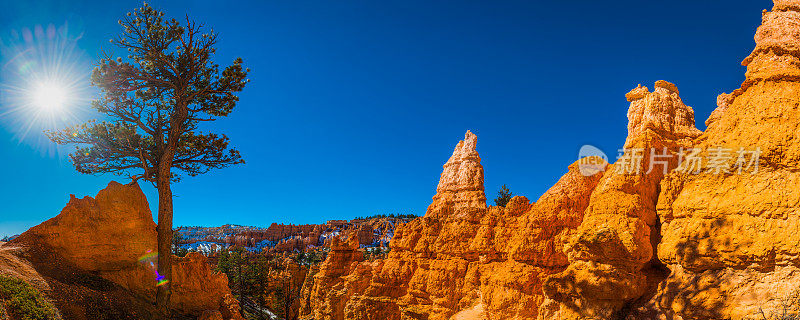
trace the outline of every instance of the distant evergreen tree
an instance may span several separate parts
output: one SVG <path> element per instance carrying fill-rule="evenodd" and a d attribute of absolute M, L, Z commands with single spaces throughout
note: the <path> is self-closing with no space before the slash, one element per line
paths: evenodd
<path fill-rule="evenodd" d="M 233 285 L 232 290 L 234 294 L 239 300 L 240 305 L 243 305 L 244 296 L 246 295 L 245 287 L 248 282 L 247 275 L 246 254 L 246 250 L 241 247 L 237 247 L 231 251 L 229 260 L 230 270 L 228 276 Z"/>
<path fill-rule="evenodd" d="M 501 186 L 501 187 L 497 194 L 498 194 L 497 198 L 494 200 L 496 205 L 501 207 L 505 207 L 511 199 L 513 195 L 513 194 L 505 184 Z"/>
<path fill-rule="evenodd" d="M 250 273 L 253 280 L 253 297 L 259 307 L 256 315 L 256 319 L 261 320 L 269 319 L 264 312 L 264 307 L 267 303 L 268 293 L 270 283 L 273 279 L 270 273 L 272 269 L 271 265 L 273 258 L 269 255 L 265 254 L 263 255 L 259 255 L 251 267 Z"/>
<path fill-rule="evenodd" d="M 363 220 L 378 219 L 382 218 L 401 219 L 413 219 L 418 217 L 417 215 L 413 214 L 395 214 L 393 213 L 388 215 L 384 214 L 377 214 L 369 216 L 364 217 L 360 216 L 355 218 L 354 220 Z"/>
<path fill-rule="evenodd" d="M 231 270 L 230 265 L 230 254 L 228 250 L 226 249 L 222 249 L 219 254 L 219 255 L 216 267 L 215 266 L 215 271 L 227 274 L 229 274 Z"/>
<path fill-rule="evenodd" d="M 298 287 L 293 284 L 293 279 L 290 277 L 281 277 L 280 282 L 282 295 L 278 296 L 282 298 L 281 300 L 282 306 L 284 319 L 288 319 L 292 318 L 292 308 L 296 300 L 298 300 L 300 291 Z"/>
<path fill-rule="evenodd" d="M 173 230 L 172 245 L 172 254 L 175 255 L 179 257 L 185 257 L 188 253 L 188 249 L 180 247 L 183 243 L 184 239 L 181 233 L 176 230 L 174 232 Z"/>

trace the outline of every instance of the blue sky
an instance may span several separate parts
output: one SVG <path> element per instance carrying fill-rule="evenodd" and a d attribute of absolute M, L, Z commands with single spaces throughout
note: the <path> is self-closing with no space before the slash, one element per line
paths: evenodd
<path fill-rule="evenodd" d="M 267 226 L 271 223 L 313 223 L 380 213 L 424 213 L 434 193 L 442 166 L 467 129 L 476 133 L 485 171 L 487 193 L 491 199 L 501 184 L 507 184 L 513 192 L 535 200 L 565 172 L 566 166 L 576 160 L 579 146 L 592 143 L 613 156 L 626 139 L 626 93 L 640 83 L 650 87 L 659 78 L 677 83 L 684 101 L 695 109 L 699 129 L 714 108 L 717 94 L 736 89 L 744 78 L 740 61 L 749 54 L 762 9 L 771 8 L 771 1 L 612 1 L 444 1 L 242 1 L 220 4 L 210 1 L 150 1 L 152 5 L 175 17 L 189 16 L 214 28 L 221 35 L 216 60 L 226 65 L 239 55 L 253 71 L 236 112 L 215 124 L 215 131 L 227 133 L 248 164 L 185 180 L 175 186 L 175 224 L 212 226 L 228 223 Z M 94 93 L 86 79 L 101 50 L 112 50 L 107 40 L 121 31 L 115 22 L 141 2 L 135 1 L 16 1 L 4 3 L 0 16 L 0 146 L 3 175 L 0 192 L 0 235 L 18 233 L 59 213 L 71 195 L 93 195 L 117 176 L 89 176 L 75 173 L 63 149 L 56 149 L 40 132 L 52 124 L 33 122 L 28 112 L 12 112 L 15 101 L 7 91 L 26 80 L 14 53 L 31 49 L 24 36 L 29 31 L 41 52 L 30 55 L 32 60 L 58 57 L 64 66 L 60 77 L 76 81 L 81 102 L 71 106 L 72 117 L 56 124 L 96 117 L 87 108 Z M 48 51 L 46 43 L 58 40 L 75 47 Z M 143 185 L 154 210 L 156 198 L 151 186 Z M 32 72 L 47 72 L 45 63 L 33 63 Z M 46 37 L 49 25 L 58 31 L 55 40 Z M 33 128 L 24 135 L 23 126 L 31 123 Z"/>

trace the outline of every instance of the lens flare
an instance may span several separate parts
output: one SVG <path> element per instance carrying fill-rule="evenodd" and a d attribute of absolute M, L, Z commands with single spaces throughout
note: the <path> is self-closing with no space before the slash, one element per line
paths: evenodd
<path fill-rule="evenodd" d="M 159 287 L 168 284 L 169 282 L 165 277 L 161 275 L 156 271 L 156 278 L 157 282 L 156 286 Z"/>
<path fill-rule="evenodd" d="M 152 251 L 153 250 L 147 250 L 145 254 L 146 255 L 141 256 L 138 261 L 141 263 L 149 263 L 152 265 L 155 260 L 156 260 L 158 255 L 157 253 Z"/>
<path fill-rule="evenodd" d="M 141 256 L 138 260 L 141 263 L 149 267 L 154 273 L 156 277 L 156 286 L 158 287 L 163 286 L 169 283 L 169 280 L 166 279 L 166 277 L 158 273 L 156 265 L 158 254 L 151 250 L 147 250 L 145 254 Z"/>

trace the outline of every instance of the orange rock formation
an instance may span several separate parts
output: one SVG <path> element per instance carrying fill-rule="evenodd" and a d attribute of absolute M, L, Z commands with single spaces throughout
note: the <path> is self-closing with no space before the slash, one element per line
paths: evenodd
<path fill-rule="evenodd" d="M 34 256 L 30 258 L 35 264 L 47 264 L 49 259 L 35 256 L 40 250 L 56 255 L 56 259 L 83 272 L 95 273 L 145 299 L 155 298 L 156 279 L 153 270 L 139 259 L 156 249 L 156 226 L 152 218 L 147 200 L 138 185 L 127 185 L 111 182 L 106 189 L 101 190 L 95 198 L 87 197 L 79 200 L 73 196 L 59 215 L 27 231 L 11 243 L 30 248 Z M 177 258 L 173 271 L 172 296 L 172 308 L 182 313 L 199 316 L 208 310 L 215 310 L 227 319 L 240 319 L 239 306 L 230 294 L 227 277 L 223 274 L 214 273 L 204 257 L 195 253 L 183 258 Z M 71 317 L 81 317 L 79 310 Z M 47 268 L 43 266 L 36 269 Z"/>
<path fill-rule="evenodd" d="M 517 196 L 505 208 L 487 207 L 483 187 L 483 170 L 476 148 L 476 137 L 469 132 L 445 165 L 436 194 L 425 216 L 397 228 L 387 259 L 365 262 L 352 246 L 333 250 L 326 264 L 306 285 L 312 289 L 301 313 L 311 319 L 747 319 L 763 309 L 766 315 L 781 307 L 780 301 L 797 293 L 800 280 L 799 217 L 800 197 L 792 190 L 800 179 L 800 145 L 797 141 L 800 122 L 800 1 L 776 0 L 773 11 L 763 13 L 763 22 L 756 32 L 756 49 L 742 62 L 747 68 L 746 79 L 740 89 L 719 96 L 718 107 L 706 122 L 709 129 L 704 133 L 695 128 L 694 110 L 682 102 L 677 86 L 665 81 L 657 81 L 652 92 L 642 85 L 629 92 L 628 133 L 623 156 L 602 172 L 588 177 L 580 174 L 579 163 L 573 164 L 567 174 L 535 203 Z M 705 161 L 698 170 L 678 165 L 694 152 L 707 161 L 721 148 L 733 155 L 713 164 Z M 760 151 L 757 170 L 740 172 L 735 167 L 743 150 Z"/>
<path fill-rule="evenodd" d="M 580 224 L 590 194 L 602 177 L 602 173 L 588 177 L 581 175 L 577 163 L 570 166 L 568 173 L 536 203 L 532 204 L 524 197 L 514 197 L 506 207 L 487 207 L 483 184 L 483 169 L 476 149 L 477 137 L 468 131 L 465 139 L 459 143 L 444 167 L 436 194 L 425 216 L 398 227 L 390 246 L 392 250 L 387 259 L 366 262 L 358 249 L 358 239 L 354 234 L 347 240 L 336 241 L 328 258 L 313 279 L 307 282 L 301 314 L 310 319 L 470 319 L 481 316 L 501 319 L 536 318 L 539 305 L 544 299 L 540 285 L 546 276 L 564 270 L 568 261 L 562 250 L 564 241 Z"/>
<path fill-rule="evenodd" d="M 641 85 L 626 95 L 631 104 L 628 113 L 628 136 L 625 143 L 626 155 L 610 167 L 591 195 L 584 219 L 574 237 L 570 239 L 565 248 L 570 264 L 567 270 L 548 278 L 543 287 L 549 299 L 542 307 L 541 312 L 545 318 L 575 319 L 583 317 L 608 318 L 628 302 L 643 295 L 646 289 L 653 264 L 657 264 L 653 248 L 657 245 L 658 223 L 656 207 L 660 183 L 666 172 L 677 167 L 677 153 L 693 144 L 691 140 L 702 133 L 694 127 L 694 111 L 682 102 L 674 85 L 665 81 L 657 81 L 653 93 Z M 642 153 L 641 163 L 629 170 L 638 153 Z M 649 156 L 651 150 L 666 157 L 656 159 Z"/>
<path fill-rule="evenodd" d="M 742 62 L 747 68 L 746 79 L 740 88 L 718 97 L 718 108 L 708 117 L 706 133 L 696 129 L 693 109 L 682 102 L 677 86 L 665 81 L 656 81 L 653 92 L 641 85 L 628 93 L 628 133 L 622 158 L 593 175 L 581 175 L 580 161 L 569 166 L 566 174 L 533 204 L 526 197 L 514 197 L 506 207 L 487 206 L 483 185 L 484 173 L 477 147 L 477 137 L 468 131 L 444 166 L 434 198 L 425 215 L 397 227 L 387 258 L 367 261 L 359 246 L 376 227 L 355 228 L 329 241 L 331 251 L 324 263 L 304 280 L 300 315 L 302 319 L 330 320 L 359 319 L 391 320 L 410 319 L 746 319 L 762 309 L 769 315 L 782 299 L 798 292 L 800 245 L 800 194 L 793 192 L 800 175 L 800 0 L 776 0 L 772 12 L 765 11 L 755 37 L 756 49 Z M 95 272 L 134 292 L 149 294 L 153 287 L 136 258 L 155 245 L 154 223 L 139 188 L 112 183 L 94 199 L 72 199 L 61 215 L 30 230 L 12 243 L 46 245 L 81 269 Z M 214 275 L 199 255 L 190 255 L 176 266 L 174 307 L 205 318 L 234 317 L 237 306 L 230 299 L 223 276 Z M 704 150 L 698 156 L 711 157 L 711 150 L 729 149 L 733 156 L 711 168 L 676 170 L 692 149 Z M 736 151 L 759 150 L 758 170 L 739 172 L 735 169 Z M 4 257 L 0 262 L 19 267 L 15 274 L 31 276 L 30 266 L 23 261 Z M 283 239 L 289 233 L 318 231 L 275 225 L 275 237 Z M 286 246 L 305 245 L 299 238 Z M 10 255 L 6 244 L 0 255 Z"/>
<path fill-rule="evenodd" d="M 316 238 L 317 240 L 327 226 L 310 224 L 306 225 L 289 225 L 273 223 L 266 229 L 265 239 L 273 241 L 279 241 L 288 237 L 295 236 L 303 236 L 312 239 Z M 318 245 L 315 241 L 312 245 Z"/>
<path fill-rule="evenodd" d="M 722 94 L 718 100 L 719 104 L 709 120 L 706 132 L 696 140 L 697 147 L 706 150 L 720 147 L 731 149 L 730 172 L 689 175 L 676 172 L 669 175 L 662 184 L 658 202 L 658 214 L 662 221 L 661 242 L 658 246 L 658 257 L 671 271 L 669 277 L 659 285 L 657 292 L 646 307 L 686 318 L 724 318 L 741 319 L 756 314 L 762 307 L 767 315 L 779 305 L 779 301 L 797 292 L 800 274 L 796 263 L 800 255 L 798 226 L 800 222 L 800 195 L 795 190 L 800 177 L 800 144 L 798 140 L 800 94 L 800 2 L 793 0 L 775 0 L 773 11 L 763 13 L 762 22 L 755 35 L 756 47 L 742 64 L 747 67 L 746 79 L 740 88 L 729 94 Z M 739 148 L 751 149 L 760 148 L 761 154 L 757 172 L 748 169 L 740 174 L 734 166 Z"/>

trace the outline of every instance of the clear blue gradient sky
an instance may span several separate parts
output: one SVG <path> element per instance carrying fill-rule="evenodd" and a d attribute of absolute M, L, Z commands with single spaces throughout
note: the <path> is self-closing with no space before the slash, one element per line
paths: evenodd
<path fill-rule="evenodd" d="M 251 83 L 240 96 L 242 102 L 230 117 L 215 123 L 215 131 L 227 133 L 248 164 L 213 172 L 175 184 L 175 224 L 213 226 L 227 223 L 266 226 L 273 222 L 302 224 L 380 213 L 424 213 L 435 191 L 442 165 L 468 128 L 476 133 L 485 171 L 487 194 L 491 200 L 499 186 L 506 183 L 513 192 L 535 200 L 564 173 L 583 143 L 598 146 L 614 157 L 625 140 L 628 104 L 623 95 L 640 83 L 651 87 L 659 78 L 676 83 L 685 102 L 695 109 L 699 129 L 714 108 L 717 95 L 737 88 L 745 77 L 740 61 L 750 53 L 762 9 L 772 8 L 769 0 L 646 1 L 391 1 L 219 1 L 151 1 L 152 5 L 180 18 L 186 14 L 213 27 L 221 35 L 216 60 L 225 65 L 240 55 L 251 69 Z M 26 135 L 21 127 L 31 122 L 24 112 L 10 112 L 14 100 L 0 95 L 0 166 L 3 170 L 0 192 L 0 235 L 19 233 L 59 213 L 71 195 L 93 196 L 111 180 L 125 180 L 112 175 L 92 176 L 75 173 L 63 150 L 56 149 L 40 132 L 47 125 L 35 123 Z M 69 75 L 83 87 L 100 50 L 112 50 L 107 40 L 121 31 L 116 21 L 141 3 L 137 1 L 5 1 L 0 12 L 1 83 L 7 88 L 20 80 L 13 53 L 25 48 L 24 33 L 29 29 L 36 43 L 37 25 L 46 33 L 49 24 L 64 31 L 75 46 L 63 63 L 73 65 Z M 75 105 L 71 112 L 80 120 L 92 118 L 87 102 Z M 155 211 L 155 195 L 150 185 L 144 187 Z M 88 101 L 96 92 L 86 88 L 80 97 Z"/>

